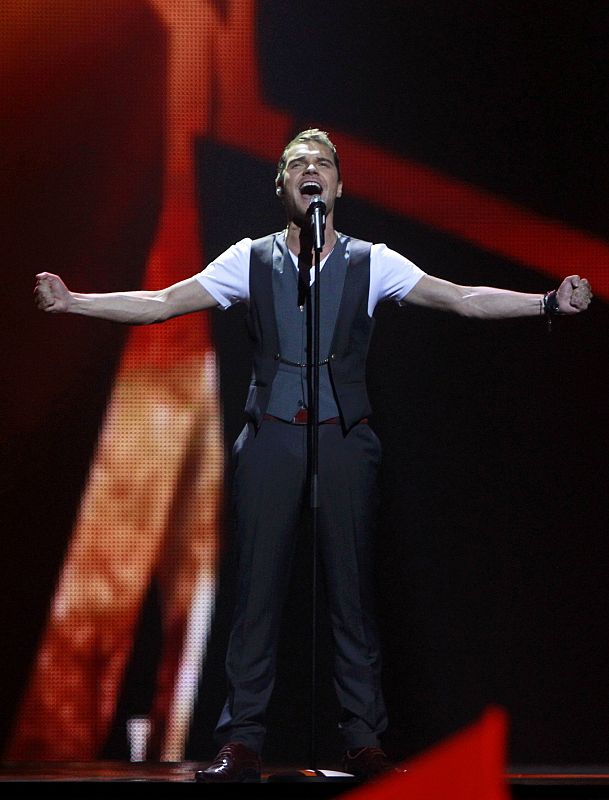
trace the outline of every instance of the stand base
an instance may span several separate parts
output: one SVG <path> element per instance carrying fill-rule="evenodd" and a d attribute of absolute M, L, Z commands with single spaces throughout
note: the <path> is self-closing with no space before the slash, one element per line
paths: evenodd
<path fill-rule="evenodd" d="M 314 782 L 327 783 L 329 782 L 358 783 L 353 774 L 330 770 L 294 769 L 292 770 L 285 770 L 269 774 L 265 781 L 270 783 L 281 782 L 289 783 L 300 782 L 305 782 L 309 783 Z"/>

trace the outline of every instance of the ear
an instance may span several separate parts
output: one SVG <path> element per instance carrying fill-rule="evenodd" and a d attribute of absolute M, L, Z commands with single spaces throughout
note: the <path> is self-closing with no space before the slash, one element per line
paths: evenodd
<path fill-rule="evenodd" d="M 277 196 L 281 196 L 283 192 L 282 186 L 281 185 L 277 185 L 276 190 L 276 194 Z"/>
<path fill-rule="evenodd" d="M 343 185 L 342 181 L 339 181 L 337 185 L 337 189 L 336 196 L 337 198 L 342 196 L 343 189 Z"/>

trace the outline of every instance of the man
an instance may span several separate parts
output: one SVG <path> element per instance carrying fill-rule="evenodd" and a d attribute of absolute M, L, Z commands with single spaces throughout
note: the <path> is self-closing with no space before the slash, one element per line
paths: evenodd
<path fill-rule="evenodd" d="M 246 405 L 247 422 L 234 447 L 233 511 L 239 559 L 237 600 L 226 660 L 228 695 L 215 732 L 221 748 L 211 766 L 195 774 L 203 783 L 259 780 L 265 729 L 265 714 L 273 688 L 281 606 L 286 591 L 297 520 L 307 496 L 307 437 L 311 391 L 310 327 L 315 249 L 308 212 L 313 194 L 325 202 L 325 235 L 320 257 L 319 400 L 318 409 L 319 549 L 326 585 L 335 649 L 335 685 L 341 709 L 340 727 L 345 747 L 343 769 L 364 781 L 393 768 L 379 744 L 387 723 L 380 678 L 381 662 L 372 606 L 371 543 L 377 498 L 376 483 L 381 454 L 379 442 L 366 420 L 371 411 L 365 387 L 365 365 L 375 305 L 387 299 L 471 317 L 492 319 L 581 313 L 593 298 L 588 280 L 575 275 L 565 278 L 558 289 L 540 295 L 486 287 L 465 287 L 429 275 L 383 244 L 370 244 L 335 231 L 334 208 L 343 188 L 337 151 L 325 132 L 311 128 L 298 134 L 286 147 L 277 166 L 276 191 L 288 216 L 286 230 L 258 240 L 242 239 L 195 276 L 158 291 L 81 294 L 69 291 L 58 276 L 40 273 L 35 291 L 37 306 L 45 311 L 76 313 L 129 324 L 149 324 L 196 311 L 243 302 L 249 306 L 248 324 L 254 343 L 254 370 Z"/>

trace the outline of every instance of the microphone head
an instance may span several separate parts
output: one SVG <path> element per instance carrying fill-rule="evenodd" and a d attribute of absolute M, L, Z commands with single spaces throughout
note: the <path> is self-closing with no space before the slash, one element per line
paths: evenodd
<path fill-rule="evenodd" d="M 325 215 L 326 207 L 325 203 L 319 194 L 317 194 L 312 196 L 308 208 L 308 213 L 311 213 L 316 210 L 321 210 Z"/>
<path fill-rule="evenodd" d="M 316 252 L 320 253 L 324 245 L 324 232 L 326 221 L 326 206 L 320 195 L 313 195 L 307 209 L 307 213 L 313 234 L 314 242 L 314 247 Z"/>

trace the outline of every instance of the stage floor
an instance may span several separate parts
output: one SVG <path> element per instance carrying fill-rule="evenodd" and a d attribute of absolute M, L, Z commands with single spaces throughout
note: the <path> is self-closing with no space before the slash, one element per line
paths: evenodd
<path fill-rule="evenodd" d="M 346 797 L 359 785 L 343 773 L 324 771 L 321 777 L 309 770 L 279 767 L 264 774 L 261 783 L 220 785 L 200 784 L 194 782 L 194 772 L 207 764 L 196 762 L 149 762 L 135 763 L 114 761 L 83 763 L 59 762 L 16 762 L 0 764 L 1 797 L 23 797 L 23 788 L 40 789 L 42 784 L 48 784 L 55 796 L 95 797 L 99 794 L 114 800 L 130 796 L 135 798 L 155 796 L 162 790 L 163 797 L 233 797 L 290 800 Z M 505 781 L 514 800 L 552 798 L 558 800 L 609 800 L 609 764 L 596 767 L 585 766 L 520 768 L 512 767 L 506 772 Z"/>

